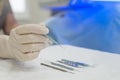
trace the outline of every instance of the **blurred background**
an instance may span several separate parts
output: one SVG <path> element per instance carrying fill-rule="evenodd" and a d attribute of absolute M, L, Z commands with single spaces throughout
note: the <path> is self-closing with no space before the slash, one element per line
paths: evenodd
<path fill-rule="evenodd" d="M 40 7 L 40 6 L 52 4 L 50 3 L 55 2 L 57 3 L 54 5 L 62 3 L 66 4 L 68 0 L 10 0 L 10 3 L 12 7 L 15 17 L 17 20 L 19 24 L 30 23 L 39 23 L 44 21 L 50 17 L 50 11 L 48 10 L 46 10 Z"/>
<path fill-rule="evenodd" d="M 88 48 L 93 49 L 115 53 L 120 53 L 120 8 L 120 0 L 10 0 L 10 3 L 11 5 L 16 19 L 19 24 L 39 23 L 45 21 L 46 21 L 46 25 L 49 29 L 49 36 L 53 38 L 56 41 L 61 44 L 67 44 L 75 46 Z M 52 13 L 57 13 L 55 12 L 60 13 L 50 19 L 51 15 L 55 15 Z M 91 4 L 91 1 L 96 1 L 95 3 Z M 50 8 L 50 7 L 52 3 L 52 8 Z M 58 6 L 61 6 L 61 7 L 58 8 Z M 57 8 L 55 7 L 56 5 L 57 7 Z M 65 6 L 62 5 L 67 5 Z M 48 8 L 49 6 L 49 10 Z"/>

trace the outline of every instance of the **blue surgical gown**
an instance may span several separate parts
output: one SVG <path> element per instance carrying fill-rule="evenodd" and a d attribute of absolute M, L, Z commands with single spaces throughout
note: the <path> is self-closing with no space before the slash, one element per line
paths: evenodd
<path fill-rule="evenodd" d="M 49 36 L 50 36 L 61 44 L 66 44 L 81 47 L 98 50 L 107 52 L 116 53 L 120 54 L 120 8 L 120 3 L 112 2 L 97 2 L 93 4 L 93 6 L 85 8 L 76 9 L 66 10 L 57 14 L 46 21 L 46 24 L 50 31 Z"/>

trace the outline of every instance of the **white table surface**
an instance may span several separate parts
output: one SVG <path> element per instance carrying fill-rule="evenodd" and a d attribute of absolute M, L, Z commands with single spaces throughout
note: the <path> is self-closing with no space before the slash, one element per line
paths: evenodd
<path fill-rule="evenodd" d="M 115 54 L 109 53 L 93 50 L 82 48 L 75 47 L 71 46 L 62 46 L 62 48 L 59 46 L 51 46 L 53 47 L 49 47 L 41 51 L 40 56 L 36 59 L 32 61 L 26 62 L 20 62 L 13 60 L 0 60 L 0 80 L 120 80 L 120 56 L 119 54 Z M 74 72 L 74 74 L 68 73 L 63 72 L 56 70 L 43 66 L 40 65 L 40 62 L 49 61 L 54 61 L 59 60 L 61 59 L 67 59 L 82 62 L 84 62 L 94 66 L 94 67 L 81 68 L 77 69 L 81 72 Z"/>

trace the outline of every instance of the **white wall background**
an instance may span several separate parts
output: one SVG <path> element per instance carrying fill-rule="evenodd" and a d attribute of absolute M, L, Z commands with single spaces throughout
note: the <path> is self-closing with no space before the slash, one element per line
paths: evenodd
<path fill-rule="evenodd" d="M 32 23 L 39 23 L 44 21 L 49 18 L 50 12 L 47 10 L 43 10 L 45 9 L 40 8 L 40 1 L 41 3 L 44 2 L 50 1 L 52 0 L 10 0 L 10 2 L 12 6 L 12 8 L 14 12 L 14 14 L 19 23 L 19 24 Z M 25 1 L 25 5 L 23 2 Z"/>

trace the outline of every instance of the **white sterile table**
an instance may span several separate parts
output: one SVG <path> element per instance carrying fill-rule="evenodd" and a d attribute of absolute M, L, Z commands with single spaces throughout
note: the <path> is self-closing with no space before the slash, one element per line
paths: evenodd
<path fill-rule="evenodd" d="M 120 80 L 120 56 L 119 54 L 115 54 L 104 52 L 99 51 L 95 50 L 88 49 L 75 47 L 66 45 L 59 46 L 59 45 L 57 46 L 52 46 L 45 49 L 41 51 L 39 57 L 36 59 L 32 61 L 26 62 L 21 62 L 13 60 L 0 60 L 0 80 Z M 88 67 L 82 68 L 74 68 L 80 71 L 72 71 L 74 74 L 66 72 L 64 72 L 57 70 L 41 65 L 40 66 L 41 61 L 42 63 L 47 62 L 51 62 L 49 61 L 57 62 L 55 61 L 63 59 L 66 59 L 74 61 L 83 62 L 88 64 L 92 66 Z"/>

